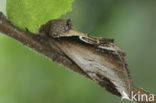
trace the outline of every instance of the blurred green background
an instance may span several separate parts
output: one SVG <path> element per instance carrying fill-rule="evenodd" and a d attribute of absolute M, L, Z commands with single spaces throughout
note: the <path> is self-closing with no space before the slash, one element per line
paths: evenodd
<path fill-rule="evenodd" d="M 75 0 L 72 6 L 73 10 L 62 17 L 63 18 L 71 18 L 73 22 L 73 28 L 74 28 L 82 32 L 88 33 L 95 36 L 100 36 L 108 38 L 114 38 L 116 43 L 127 53 L 127 60 L 134 84 L 152 93 L 156 93 L 156 51 L 156 0 Z M 122 103 L 133 103 L 125 100 L 123 101 L 119 98 L 107 92 L 102 88 L 97 85 L 91 81 L 53 62 L 38 54 L 10 38 L 1 34 L 0 35 L 0 103 Z M 1 11 L 5 12 L 5 0 L 0 0 L 0 7 Z"/>

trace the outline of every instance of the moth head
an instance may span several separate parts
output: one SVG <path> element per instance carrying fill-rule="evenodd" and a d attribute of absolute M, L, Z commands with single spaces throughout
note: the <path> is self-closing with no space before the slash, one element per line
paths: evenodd
<path fill-rule="evenodd" d="M 52 20 L 41 26 L 39 30 L 40 33 L 43 33 L 49 36 L 54 37 L 59 37 L 61 35 L 65 35 L 66 32 L 72 28 L 72 23 L 70 19 L 54 19 L 56 20 Z"/>

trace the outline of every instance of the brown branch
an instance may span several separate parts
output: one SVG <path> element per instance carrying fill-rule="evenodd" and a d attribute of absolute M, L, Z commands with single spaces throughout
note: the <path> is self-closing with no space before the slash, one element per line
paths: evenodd
<path fill-rule="evenodd" d="M 139 88 L 137 88 L 133 85 L 128 69 L 127 65 L 124 59 L 124 54 L 120 49 L 120 48 L 115 45 L 112 40 L 108 39 L 100 38 L 94 38 L 82 33 L 80 33 L 71 29 L 71 26 L 69 20 L 66 21 L 62 20 L 58 20 L 50 21 L 45 25 L 41 26 L 40 33 L 36 34 L 34 34 L 28 31 L 25 32 L 16 27 L 8 21 L 4 15 L 0 11 L 0 32 L 1 32 L 18 41 L 24 45 L 32 49 L 45 56 L 53 61 L 55 61 L 60 64 L 61 64 L 70 69 L 81 74 L 94 81 L 101 86 L 107 90 L 115 95 L 119 96 L 126 99 L 131 98 L 131 94 L 132 90 L 135 94 L 141 93 L 139 94 L 146 94 L 149 96 L 150 94 Z M 65 37 L 55 38 L 54 35 L 56 36 L 56 32 L 61 34 L 60 31 L 66 32 L 67 35 L 71 35 L 76 34 L 76 35 L 69 37 Z M 65 26 L 67 25 L 63 25 L 67 22 L 68 26 L 67 31 L 62 30 L 62 29 L 63 28 L 59 28 L 55 31 L 56 27 L 56 25 L 59 25 L 58 27 L 60 27 L 61 22 L 61 26 Z M 156 98 L 155 96 L 155 101 L 146 101 L 146 100 L 135 102 L 140 103 L 156 103 Z"/>
<path fill-rule="evenodd" d="M 86 75 L 77 65 L 63 54 L 62 54 L 60 50 L 56 47 L 55 42 L 53 39 L 49 39 L 49 37 L 44 36 L 36 34 L 31 33 L 29 32 L 25 32 L 23 31 L 11 24 L 11 22 L 7 20 L 5 16 L 4 16 L 2 12 L 0 12 L 0 32 L 1 32 L 18 41 L 24 45 L 36 51 L 41 54 L 47 56 L 45 57 L 49 58 L 54 61 L 58 62 L 58 63 L 63 65 L 83 75 Z M 48 41 L 52 42 L 51 43 L 51 45 L 50 45 Z"/>

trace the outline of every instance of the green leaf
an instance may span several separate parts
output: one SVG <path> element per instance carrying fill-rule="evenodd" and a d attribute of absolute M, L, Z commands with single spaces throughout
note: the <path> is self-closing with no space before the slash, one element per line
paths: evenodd
<path fill-rule="evenodd" d="M 69 11 L 71 11 L 71 7 L 73 0 L 7 0 L 7 10 L 6 8 L 8 19 L 13 22 L 13 24 L 21 28 L 22 29 L 28 28 L 30 31 L 35 32 L 36 32 L 40 25 L 41 25 L 45 23 L 49 20 L 55 19 L 60 17 L 62 14 L 66 14 Z"/>

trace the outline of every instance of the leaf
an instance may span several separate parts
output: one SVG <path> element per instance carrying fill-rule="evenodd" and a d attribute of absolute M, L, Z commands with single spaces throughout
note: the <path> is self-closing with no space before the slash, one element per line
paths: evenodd
<path fill-rule="evenodd" d="M 55 19 L 59 17 L 63 14 L 65 14 L 69 11 L 71 11 L 71 7 L 73 0 L 7 0 L 7 8 L 6 10 L 8 18 L 13 24 L 21 28 L 22 29 L 28 28 L 30 31 L 35 32 L 36 32 L 40 25 L 45 23 L 49 20 Z"/>

